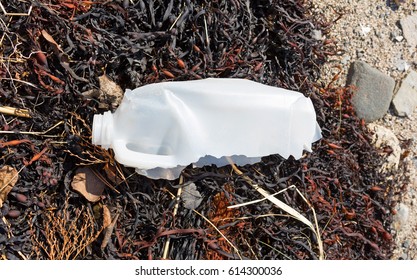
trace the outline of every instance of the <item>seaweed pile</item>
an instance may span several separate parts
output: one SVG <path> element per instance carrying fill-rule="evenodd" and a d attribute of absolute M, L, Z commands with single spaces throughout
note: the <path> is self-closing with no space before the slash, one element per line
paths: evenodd
<path fill-rule="evenodd" d="M 226 207 L 263 198 L 253 186 L 260 186 L 271 194 L 283 191 L 275 196 L 319 226 L 325 259 L 388 259 L 391 254 L 392 238 L 389 233 L 390 217 L 390 190 L 377 170 L 381 160 L 380 154 L 369 145 L 368 133 L 363 123 L 356 117 L 350 102 L 354 89 L 317 85 L 319 68 L 335 50 L 333 41 L 317 39 L 313 32 L 328 33 L 332 24 L 308 14 L 310 1 L 295 0 L 171 1 L 108 1 L 104 2 L 52 0 L 28 1 L 1 1 L 7 13 L 1 16 L 0 71 L 1 85 L 0 89 L 1 105 L 29 111 L 30 119 L 3 114 L 0 120 L 0 166 L 8 166 L 18 170 L 18 179 L 1 208 L 0 233 L 0 256 L 4 259 L 303 259 L 319 259 L 318 238 L 307 225 L 295 219 L 267 200 L 233 209 Z M 90 145 L 92 116 L 108 108 L 115 109 L 111 100 L 104 101 L 85 96 L 87 91 L 100 88 L 99 80 L 104 74 L 124 89 L 169 80 L 188 80 L 215 77 L 244 78 L 301 92 L 313 100 L 324 137 L 300 160 L 284 159 L 277 155 L 266 156 L 261 163 L 237 168 L 209 166 L 197 169 L 187 168 L 179 181 L 151 180 L 115 163 L 112 153 Z M 81 166 L 89 168 L 108 185 L 98 202 L 90 202 L 71 187 L 75 172 Z M 186 193 L 193 185 L 202 197 L 194 210 L 175 198 L 179 188 Z"/>

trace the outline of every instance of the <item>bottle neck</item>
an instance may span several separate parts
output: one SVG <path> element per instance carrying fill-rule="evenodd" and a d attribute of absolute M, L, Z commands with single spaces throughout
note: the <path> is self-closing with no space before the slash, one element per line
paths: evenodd
<path fill-rule="evenodd" d="M 110 111 L 104 113 L 103 115 L 98 114 L 94 115 L 93 121 L 92 136 L 92 143 L 95 145 L 101 145 L 103 148 L 108 149 L 111 145 L 112 141 L 113 121 L 113 115 Z"/>

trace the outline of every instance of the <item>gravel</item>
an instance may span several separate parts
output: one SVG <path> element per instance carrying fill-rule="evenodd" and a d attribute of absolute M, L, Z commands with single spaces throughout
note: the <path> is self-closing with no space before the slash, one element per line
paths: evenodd
<path fill-rule="evenodd" d="M 342 15 L 333 25 L 329 34 L 322 34 L 322 40 L 334 40 L 338 48 L 337 53 L 329 59 L 322 69 L 321 77 L 319 82 L 324 86 L 331 82 L 334 76 L 341 70 L 340 77 L 333 84 L 341 86 L 346 85 L 347 73 L 351 63 L 359 60 L 367 63 L 395 80 L 397 88 L 409 71 L 417 69 L 417 49 L 414 41 L 415 35 L 411 38 L 408 31 L 403 32 L 402 27 L 417 16 L 417 0 L 401 1 L 399 7 L 393 9 L 386 3 L 395 1 L 373 0 L 312 0 L 313 4 L 312 11 L 318 17 L 333 21 Z M 396 204 L 391 210 L 394 215 L 394 223 L 392 227 L 392 233 L 395 238 L 396 246 L 392 259 L 417 259 L 417 201 L 417 109 L 406 117 L 395 116 L 392 106 L 385 116 L 373 124 L 382 126 L 392 131 L 399 140 L 401 148 L 401 160 L 396 173 L 386 177 L 386 182 L 394 189 Z M 407 209 L 406 214 L 403 209 Z"/>

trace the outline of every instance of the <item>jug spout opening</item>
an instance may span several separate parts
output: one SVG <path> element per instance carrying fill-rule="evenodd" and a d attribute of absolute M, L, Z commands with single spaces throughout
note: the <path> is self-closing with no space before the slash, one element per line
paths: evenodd
<path fill-rule="evenodd" d="M 113 116 L 112 114 L 109 110 L 108 112 L 104 112 L 104 114 L 102 115 L 94 115 L 93 121 L 92 136 L 92 143 L 96 145 L 100 145 L 104 148 L 107 149 L 110 147 L 112 139 L 113 121 Z"/>

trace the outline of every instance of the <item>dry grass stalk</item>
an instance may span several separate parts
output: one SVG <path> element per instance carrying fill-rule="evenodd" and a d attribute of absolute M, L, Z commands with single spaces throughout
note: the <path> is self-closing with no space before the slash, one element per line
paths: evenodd
<path fill-rule="evenodd" d="M 31 13 L 33 6 L 31 5 L 26 13 L 20 12 L 19 13 L 7 12 L 5 8 L 1 2 L 0 3 L 0 8 L 2 11 L 4 15 L 9 16 L 29 16 Z"/>
<path fill-rule="evenodd" d="M 268 247 L 272 250 L 278 253 L 284 257 L 285 259 L 290 260 L 292 259 L 280 251 L 268 244 L 260 240 L 259 239 L 259 243 L 263 244 L 264 246 Z"/>
<path fill-rule="evenodd" d="M 235 251 L 238 256 L 241 260 L 243 259 L 238 249 L 233 244 L 218 228 L 207 218 L 203 215 L 197 211 L 193 209 L 194 212 L 200 216 L 214 228 Z"/>
<path fill-rule="evenodd" d="M 3 224 L 6 225 L 7 229 L 7 237 L 10 238 L 14 236 L 12 232 L 11 224 L 9 223 L 7 219 L 3 216 L 2 219 Z M 24 260 L 27 260 L 27 258 L 21 251 L 17 251 L 18 255 Z M 7 257 L 4 252 L 3 254 L 2 252 L 1 259 L 6 260 L 7 260 Z"/>
<path fill-rule="evenodd" d="M 175 204 L 173 212 L 173 217 L 175 217 L 178 211 L 179 204 L 181 196 L 182 190 L 182 185 L 184 182 L 182 174 L 179 179 L 179 183 L 181 187 L 178 188 L 176 197 L 175 198 L 176 201 Z M 169 254 L 170 244 L 170 238 L 171 237 L 167 236 L 167 239 L 164 245 L 163 256 L 162 254 L 162 259 L 167 259 Z"/>
<path fill-rule="evenodd" d="M 238 227 L 230 227 L 228 226 L 224 227 L 230 220 L 235 221 L 240 215 L 240 211 L 237 209 L 229 209 L 228 207 L 234 199 L 231 194 L 235 192 L 232 184 L 226 183 L 222 187 L 222 191 L 219 192 L 212 197 L 210 203 L 209 210 L 207 214 L 207 218 L 218 228 L 220 229 L 223 234 L 236 242 L 240 239 L 240 243 L 246 243 L 252 254 L 255 259 L 257 258 L 256 254 L 253 252 L 252 248 L 247 240 L 242 237 L 244 236 L 239 236 L 239 231 Z M 207 251 L 206 258 L 209 260 L 217 260 L 224 259 L 224 256 L 220 254 L 216 251 L 211 250 Z M 226 252 L 231 253 L 230 247 L 226 241 L 222 239 L 218 239 L 217 246 Z"/>
<path fill-rule="evenodd" d="M 105 228 L 105 232 L 102 243 L 101 244 L 101 249 L 103 250 L 107 245 L 109 241 L 114 230 L 114 228 L 118 219 L 120 214 L 118 213 L 116 213 L 115 217 L 114 217 L 112 222 Z"/>
<path fill-rule="evenodd" d="M 51 138 L 56 138 L 63 137 L 60 135 L 47 135 L 47 133 L 57 127 L 62 124 L 64 124 L 64 121 L 60 121 L 53 126 L 45 131 L 40 132 L 36 132 L 18 131 L 20 132 L 12 131 L 0 131 L 0 134 L 17 134 L 28 135 L 32 135 Z M 67 142 L 62 142 L 65 143 Z"/>
<path fill-rule="evenodd" d="M 82 152 L 85 157 L 80 157 L 79 155 L 75 154 L 69 150 L 65 151 L 71 155 L 71 156 L 76 157 L 79 161 L 78 165 L 84 165 L 86 166 L 100 164 L 106 164 L 107 168 L 114 167 L 115 170 L 114 175 L 118 177 L 119 184 L 122 182 L 126 182 L 127 179 L 124 175 L 118 163 L 115 161 L 114 156 L 111 152 L 98 146 L 92 144 L 91 138 L 92 132 L 91 127 L 86 123 L 84 119 L 75 113 L 70 112 L 71 116 L 67 124 L 70 130 L 71 134 L 79 137 L 80 139 L 79 143 L 83 150 Z M 109 184 L 106 182 L 107 186 Z"/>
<path fill-rule="evenodd" d="M 267 191 L 263 189 L 253 182 L 249 177 L 244 175 L 230 159 L 228 159 L 233 169 L 236 173 L 244 178 L 250 185 L 267 199 L 273 203 L 278 207 L 289 214 L 292 217 L 307 225 L 313 232 L 316 236 L 319 250 L 319 259 L 322 260 L 324 259 L 324 253 L 323 246 L 320 233 L 318 226 L 316 215 L 314 209 L 311 205 L 299 191 L 295 188 L 312 210 L 315 221 L 315 226 L 307 219 L 297 211 L 293 208 L 276 198 Z"/>
<path fill-rule="evenodd" d="M 255 200 L 243 203 L 229 206 L 227 208 L 231 209 L 249 205 L 261 202 L 262 201 L 269 199 L 269 197 L 273 197 L 281 193 L 282 193 L 291 188 L 295 188 L 295 185 L 292 185 L 288 187 L 275 193 L 270 195 L 270 196 Z"/>
<path fill-rule="evenodd" d="M 0 106 L 0 113 L 7 114 L 7 115 L 11 115 L 20 117 L 31 118 L 29 111 L 30 110 L 25 109 L 21 109 L 5 106 Z"/>

